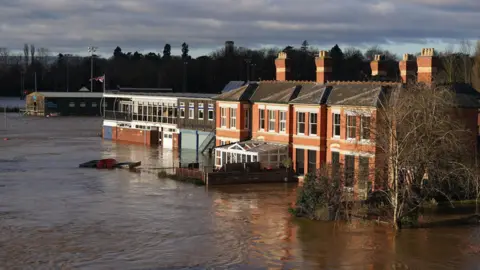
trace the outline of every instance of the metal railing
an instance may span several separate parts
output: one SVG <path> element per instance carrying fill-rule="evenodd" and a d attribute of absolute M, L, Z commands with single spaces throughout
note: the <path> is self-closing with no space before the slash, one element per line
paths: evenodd
<path fill-rule="evenodd" d="M 210 147 L 214 146 L 212 145 L 215 141 L 216 136 L 215 135 L 215 130 L 212 130 L 202 143 L 199 148 L 199 149 L 202 154 L 206 151 L 205 150 L 209 148 L 210 145 Z"/>
<path fill-rule="evenodd" d="M 115 111 L 106 110 L 104 118 L 108 120 L 113 120 L 128 121 L 132 121 L 132 114 L 130 113 Z"/>

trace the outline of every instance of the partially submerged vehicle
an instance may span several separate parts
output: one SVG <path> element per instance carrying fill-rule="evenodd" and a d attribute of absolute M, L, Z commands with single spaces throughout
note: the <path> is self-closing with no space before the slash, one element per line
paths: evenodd
<path fill-rule="evenodd" d="M 141 161 L 135 162 L 120 162 L 120 163 L 115 160 L 116 159 L 108 159 L 93 160 L 83 163 L 82 163 L 78 166 L 81 168 L 87 168 L 108 169 L 114 169 L 118 168 L 129 169 L 131 170 L 141 166 Z"/>

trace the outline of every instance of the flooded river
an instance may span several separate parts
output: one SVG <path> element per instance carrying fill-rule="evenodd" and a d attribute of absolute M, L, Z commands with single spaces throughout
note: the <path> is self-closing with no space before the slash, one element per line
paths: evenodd
<path fill-rule="evenodd" d="M 480 269 L 480 228 L 467 227 L 406 230 L 396 235 L 381 227 L 346 226 L 292 219 L 288 213 L 288 205 L 295 200 L 296 185 L 282 184 L 230 186 L 210 189 L 159 178 L 150 173 L 133 173 L 125 171 L 103 171 L 77 168 L 79 163 L 101 157 L 113 157 L 119 160 L 142 160 L 142 168 L 168 166 L 175 157 L 171 152 L 103 141 L 98 136 L 101 120 L 92 118 L 23 118 L 10 114 L 6 131 L 2 115 L 0 122 L 0 217 L 0 269 L 277 269 Z M 2 141 L 5 136 L 11 140 Z"/>

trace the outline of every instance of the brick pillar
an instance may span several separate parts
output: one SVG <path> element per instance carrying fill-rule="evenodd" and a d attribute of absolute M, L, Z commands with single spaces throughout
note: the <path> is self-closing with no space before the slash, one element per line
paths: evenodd
<path fill-rule="evenodd" d="M 284 52 L 280 52 L 278 55 L 277 59 L 275 59 L 276 73 L 276 80 L 279 81 L 286 81 L 291 79 L 290 74 L 290 59 L 287 58 L 287 54 Z"/>
<path fill-rule="evenodd" d="M 332 58 L 329 56 L 327 51 L 320 51 L 318 57 L 317 56 L 315 60 L 316 68 L 316 82 L 322 84 L 326 83 L 331 80 L 332 76 Z"/>
<path fill-rule="evenodd" d="M 372 60 L 370 64 L 372 73 L 372 76 L 385 76 L 387 75 L 386 64 L 385 66 L 384 56 L 382 55 L 374 55 L 374 59 Z"/>
<path fill-rule="evenodd" d="M 401 78 L 403 83 L 409 83 L 414 82 L 414 79 L 416 76 L 417 63 L 414 61 L 412 61 L 412 57 L 408 54 L 404 54 L 403 56 L 403 60 L 399 62 L 399 67 Z"/>
<path fill-rule="evenodd" d="M 417 57 L 417 64 L 418 68 L 417 75 L 417 81 L 420 83 L 424 83 L 429 85 L 434 81 L 437 70 L 437 60 L 435 56 L 434 55 L 434 49 L 432 48 L 423 48 L 421 52 L 421 55 Z"/>

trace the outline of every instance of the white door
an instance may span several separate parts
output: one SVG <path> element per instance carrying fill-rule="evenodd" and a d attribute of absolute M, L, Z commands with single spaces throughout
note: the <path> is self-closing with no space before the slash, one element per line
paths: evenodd
<path fill-rule="evenodd" d="M 172 149 L 173 147 L 173 134 L 171 133 L 163 133 L 163 148 Z"/>

